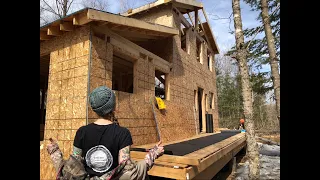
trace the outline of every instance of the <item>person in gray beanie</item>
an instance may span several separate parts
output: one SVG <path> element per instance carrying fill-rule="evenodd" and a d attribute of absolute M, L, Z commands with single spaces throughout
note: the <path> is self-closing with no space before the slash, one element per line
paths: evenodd
<path fill-rule="evenodd" d="M 144 160 L 137 162 L 130 159 L 130 147 L 133 143 L 130 131 L 126 128 L 120 126 L 114 113 L 115 109 L 116 100 L 114 92 L 106 86 L 100 86 L 92 91 L 88 98 L 92 109 L 99 117 L 96 121 L 87 125 L 80 127 L 77 131 L 74 139 L 73 152 L 68 161 L 63 161 L 63 156 L 57 145 L 53 140 L 47 147 L 48 151 L 59 175 L 60 179 L 64 179 L 63 173 L 68 174 L 68 178 L 81 177 L 80 179 L 84 179 L 83 171 L 86 171 L 86 179 L 94 180 L 111 179 L 127 180 L 131 179 L 142 180 L 148 179 L 147 171 L 151 169 L 154 163 L 154 160 L 164 153 L 164 149 L 161 145 L 161 141 L 156 144 L 153 148 L 147 150 L 147 153 Z M 74 162 L 78 160 L 82 162 L 83 167 L 70 167 L 70 164 L 82 164 L 80 163 L 69 163 Z M 72 177 L 72 173 L 75 172 L 79 173 Z M 67 167 L 63 165 L 69 165 Z"/>

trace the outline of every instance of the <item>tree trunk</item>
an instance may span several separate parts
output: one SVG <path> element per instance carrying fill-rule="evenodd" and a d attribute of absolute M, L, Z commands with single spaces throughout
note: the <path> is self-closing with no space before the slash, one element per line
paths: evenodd
<path fill-rule="evenodd" d="M 63 13 L 63 17 L 65 17 L 67 15 L 67 11 L 68 9 L 67 8 L 68 0 L 64 0 L 62 9 Z"/>
<path fill-rule="evenodd" d="M 240 7 L 240 0 L 232 0 L 232 4 L 234 20 L 236 47 L 237 50 L 236 57 L 239 67 L 240 75 L 241 79 L 242 91 L 244 111 L 244 115 L 246 123 L 247 149 L 247 153 L 249 161 L 249 178 L 254 180 L 259 179 L 260 172 L 259 157 L 258 147 L 255 139 L 254 124 L 253 117 L 252 119 L 253 112 L 252 97 L 252 93 L 251 95 L 252 90 L 249 79 L 249 74 L 247 62 L 247 55 L 248 53 L 244 45 L 244 38 L 243 34 Z"/>
<path fill-rule="evenodd" d="M 280 77 L 278 64 L 278 60 L 277 58 L 275 44 L 269 19 L 268 8 L 268 4 L 267 0 L 261 0 L 262 20 L 263 18 L 265 33 L 268 47 L 270 62 L 273 85 L 275 97 L 277 113 L 277 115 L 279 122 L 279 127 L 280 125 Z"/>

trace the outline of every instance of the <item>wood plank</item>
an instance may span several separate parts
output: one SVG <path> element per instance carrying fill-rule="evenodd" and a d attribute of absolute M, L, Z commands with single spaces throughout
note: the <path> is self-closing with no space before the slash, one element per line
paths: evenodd
<path fill-rule="evenodd" d="M 173 9 L 179 17 L 179 19 L 180 19 L 182 24 L 187 28 L 193 27 L 192 26 L 182 14 L 176 7 L 173 7 Z"/>
<path fill-rule="evenodd" d="M 199 26 L 198 21 L 199 21 L 198 18 L 198 9 L 196 9 L 195 12 L 195 30 L 197 34 Z"/>
<path fill-rule="evenodd" d="M 49 36 L 48 37 L 47 32 L 43 31 L 40 31 L 40 40 L 47 40 L 51 39 L 51 36 Z"/>
<path fill-rule="evenodd" d="M 127 37 L 128 39 L 131 38 L 139 38 L 147 40 L 151 40 L 149 39 L 153 40 L 160 39 L 159 37 L 147 35 L 138 33 L 128 33 L 128 31 L 118 30 L 120 31 L 116 30 L 118 31 L 114 31 L 116 32 L 120 35 L 124 37 Z"/>
<path fill-rule="evenodd" d="M 187 13 L 190 20 L 193 26 L 195 27 L 194 21 L 193 20 L 189 12 Z"/>
<path fill-rule="evenodd" d="M 186 171 L 190 178 L 191 179 L 201 179 L 200 177 L 204 176 L 202 175 L 200 175 L 203 171 L 205 176 L 206 174 L 207 176 L 209 170 L 211 172 L 208 174 L 212 174 L 214 175 L 219 171 L 220 171 L 223 166 L 243 148 L 245 147 L 245 142 L 242 142 L 242 144 L 238 146 L 231 151 L 228 152 L 223 155 L 216 161 L 210 164 L 204 164 L 202 161 L 201 166 L 202 166 L 201 168 L 194 166 L 187 168 L 187 170 Z M 222 167 L 218 164 L 224 164 Z M 211 157 L 206 158 L 209 160 Z M 217 168 L 214 168 L 215 167 Z"/>
<path fill-rule="evenodd" d="M 163 34 L 168 34 L 168 36 L 177 35 L 179 34 L 179 31 L 176 29 L 159 25 L 151 24 L 140 20 L 134 19 L 112 14 L 94 10 L 93 9 L 89 9 L 88 12 L 88 18 L 89 20 L 102 21 L 106 21 L 117 24 L 122 25 L 144 29 L 149 30 L 156 31 Z"/>
<path fill-rule="evenodd" d="M 88 14 L 87 13 L 89 12 L 82 12 L 84 13 L 76 14 L 73 18 L 73 25 L 77 25 L 79 26 L 84 25 L 92 21 L 92 20 L 88 18 Z"/>
<path fill-rule="evenodd" d="M 51 26 L 49 27 L 48 28 L 47 35 L 55 36 L 59 36 L 63 34 L 62 33 L 60 30 L 59 26 Z"/>
<path fill-rule="evenodd" d="M 202 11 L 206 20 L 208 24 L 208 26 L 210 30 L 210 32 L 213 38 L 215 46 L 217 49 L 217 54 L 221 53 L 220 52 L 219 46 L 218 48 L 216 41 L 217 43 L 215 36 L 213 35 L 211 26 L 210 26 L 208 18 L 204 9 L 203 7 L 202 10 Z"/>
<path fill-rule="evenodd" d="M 169 178 L 174 179 L 186 179 L 186 173 L 185 169 L 177 169 L 165 167 L 163 167 L 155 165 L 155 166 L 152 167 L 148 172 L 149 175 L 154 176 Z"/>
<path fill-rule="evenodd" d="M 155 165 L 161 166 L 165 166 L 171 168 L 177 167 L 180 168 L 184 168 L 189 167 L 189 165 L 178 163 L 166 162 L 158 161 L 154 163 L 156 164 Z M 144 161 L 144 159 L 130 158 L 138 162 L 139 161 Z"/>
<path fill-rule="evenodd" d="M 230 152 L 221 158 L 216 162 L 211 165 L 206 169 L 200 173 L 196 175 L 190 172 L 193 172 L 195 171 L 188 171 L 191 173 L 188 175 L 192 177 L 193 176 L 195 176 L 191 179 L 196 180 L 211 179 L 227 164 L 232 158 L 232 152 Z"/>
<path fill-rule="evenodd" d="M 156 162 L 160 161 L 164 162 L 168 162 L 184 164 L 191 165 L 199 165 L 200 161 L 198 159 L 192 158 L 181 156 L 168 155 L 164 154 L 154 161 Z M 131 151 L 130 154 L 131 157 L 134 158 L 141 159 L 145 157 L 146 153 L 147 152 L 143 152 Z"/>
<path fill-rule="evenodd" d="M 61 23 L 60 26 L 60 30 L 63 31 L 73 31 L 74 29 L 73 22 L 71 22 L 65 21 Z"/>
<path fill-rule="evenodd" d="M 189 173 L 190 179 L 191 179 L 201 172 L 205 170 L 220 159 L 230 152 L 231 152 L 232 156 L 232 157 L 242 149 L 246 144 L 245 139 L 240 139 L 230 145 L 227 146 L 212 154 L 208 157 L 202 160 L 201 161 L 199 166 L 193 166 L 186 171 Z"/>

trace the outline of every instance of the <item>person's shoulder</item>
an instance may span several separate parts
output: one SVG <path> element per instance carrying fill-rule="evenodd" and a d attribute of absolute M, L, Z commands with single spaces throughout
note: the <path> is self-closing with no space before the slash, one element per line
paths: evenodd
<path fill-rule="evenodd" d="M 125 127 L 120 126 L 116 125 L 116 128 L 120 131 L 118 132 L 125 133 L 130 133 L 130 131 Z"/>
<path fill-rule="evenodd" d="M 91 128 L 92 128 L 92 124 L 90 123 L 91 124 L 84 125 L 79 128 L 78 131 L 85 131 Z"/>

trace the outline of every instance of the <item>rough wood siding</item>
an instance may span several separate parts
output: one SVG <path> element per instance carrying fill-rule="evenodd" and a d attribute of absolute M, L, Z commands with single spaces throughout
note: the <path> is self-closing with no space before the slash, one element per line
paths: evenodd
<path fill-rule="evenodd" d="M 50 158 L 46 150 L 46 146 L 49 142 L 49 138 L 51 137 L 58 141 L 59 146 L 63 153 L 65 158 L 68 158 L 72 151 L 73 140 L 77 129 L 86 123 L 86 110 L 87 88 L 88 59 L 89 57 L 89 27 L 83 27 L 67 33 L 61 36 L 48 41 L 42 42 L 40 45 L 40 55 L 46 54 L 50 54 L 50 61 L 48 87 L 47 105 L 44 138 L 44 149 L 40 150 L 40 179 L 42 180 L 55 179 L 55 172 Z"/>
<path fill-rule="evenodd" d="M 172 5 L 170 4 L 162 6 L 156 8 L 152 8 L 151 10 L 130 16 L 131 18 L 135 18 L 141 20 L 143 20 L 147 22 L 153 23 L 170 27 L 173 27 L 173 18 Z"/>

